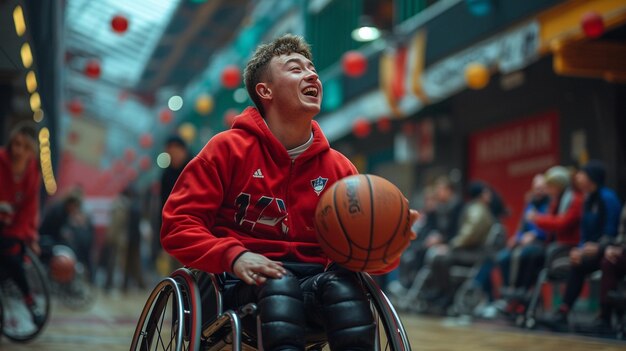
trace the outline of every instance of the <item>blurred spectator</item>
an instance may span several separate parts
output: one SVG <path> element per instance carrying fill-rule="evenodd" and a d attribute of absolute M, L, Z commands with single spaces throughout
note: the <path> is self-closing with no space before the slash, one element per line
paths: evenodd
<path fill-rule="evenodd" d="M 23 265 L 24 248 L 29 247 L 38 255 L 40 250 L 38 242 L 37 226 L 39 214 L 39 192 L 41 181 L 37 159 L 36 129 L 28 124 L 20 124 L 11 130 L 6 148 L 0 147 L 0 269 L 13 280 L 22 293 L 24 301 L 30 311 L 35 324 L 41 325 L 45 319 L 42 311 L 36 306 L 36 302 L 33 298 Z"/>
<path fill-rule="evenodd" d="M 78 261 L 85 267 L 87 276 L 91 282 L 94 278 L 94 263 L 92 254 L 95 230 L 90 217 L 83 209 L 83 196 L 82 191 L 79 187 L 69 190 L 60 200 L 50 203 L 45 211 L 40 229 L 41 235 L 42 257 L 43 262 L 47 264 L 52 257 L 53 249 L 54 245 L 64 245 L 72 249 Z"/>
<path fill-rule="evenodd" d="M 609 298 L 609 293 L 616 290 L 620 281 L 626 276 L 626 205 L 624 205 L 621 214 L 618 235 L 615 241 L 606 247 L 601 265 L 602 274 L 600 288 L 600 312 L 598 317 L 590 327 L 591 331 L 601 334 L 605 334 L 612 331 L 611 322 L 613 311 Z M 622 319 L 624 315 L 618 315 L 618 320 Z"/>
<path fill-rule="evenodd" d="M 425 239 L 432 231 L 436 229 L 436 218 L 435 214 L 437 203 L 434 188 L 430 187 L 425 187 L 423 194 L 423 203 L 420 210 L 420 217 L 414 224 L 413 231 L 417 234 L 417 238 L 411 242 L 409 247 L 402 254 L 397 276 L 387 284 L 387 288 L 388 292 L 396 297 L 401 298 L 406 292 L 406 288 L 411 285 L 418 271 L 422 268 L 425 254 Z"/>
<path fill-rule="evenodd" d="M 620 203 L 614 192 L 604 186 L 605 176 L 605 166 L 599 161 L 591 160 L 576 174 L 576 182 L 585 195 L 580 228 L 581 232 L 580 244 L 570 251 L 570 264 L 571 268 L 568 277 L 563 301 L 549 322 L 554 329 L 561 330 L 567 328 L 567 318 L 568 314 L 582 290 L 586 276 L 591 273 L 600 269 L 601 260 L 604 254 L 604 246 L 616 237 L 619 219 Z"/>
<path fill-rule="evenodd" d="M 437 299 L 435 303 L 441 307 L 445 308 L 451 303 L 454 295 L 454 290 L 450 279 L 449 270 L 451 266 L 456 264 L 468 266 L 475 264 L 477 260 L 484 256 L 482 251 L 483 246 L 492 226 L 496 221 L 490 208 L 492 197 L 492 192 L 488 186 L 481 182 L 472 182 L 468 187 L 468 195 L 469 201 L 463 210 L 458 233 L 446 244 L 442 244 L 432 247 L 427 253 L 433 274 Z"/>
<path fill-rule="evenodd" d="M 129 226 L 129 218 L 131 202 L 130 195 L 130 189 L 126 188 L 112 202 L 110 210 L 110 222 L 106 234 L 102 255 L 101 265 L 105 266 L 106 278 L 104 288 L 107 291 L 111 291 L 115 284 L 115 276 L 121 257 L 126 257 L 127 242 Z"/>
<path fill-rule="evenodd" d="M 525 214 L 532 212 L 539 214 L 547 214 L 550 199 L 547 193 L 546 184 L 546 180 L 543 174 L 538 174 L 533 178 L 530 198 L 525 209 L 518 232 L 510 238 L 506 248 L 498 253 L 496 260 L 502 274 L 504 291 L 508 287 L 514 290 L 521 289 L 523 294 L 534 284 L 537 279 L 538 274 L 543 265 L 544 251 L 546 240 L 546 233 L 536 225 L 525 218 Z"/>
<path fill-rule="evenodd" d="M 187 146 L 185 142 L 180 136 L 175 135 L 168 138 L 165 143 L 165 152 L 170 155 L 170 163 L 168 167 L 164 169 L 161 177 L 160 186 L 160 195 L 161 205 L 158 217 L 158 227 L 153 233 L 160 233 L 161 213 L 162 209 L 178 178 L 184 168 L 191 159 L 191 157 Z M 159 235 L 155 235 L 152 239 L 152 246 L 151 261 L 154 266 L 162 252 L 162 249 Z"/>
<path fill-rule="evenodd" d="M 138 195 L 132 186 L 129 186 L 125 192 L 128 199 L 127 232 L 126 255 L 124 269 L 123 291 L 127 292 L 131 278 L 135 282 L 140 289 L 145 289 L 145 284 L 143 278 L 141 266 L 141 254 L 140 250 L 141 238 L 141 232 L 140 225 L 142 218 L 141 204 Z"/>

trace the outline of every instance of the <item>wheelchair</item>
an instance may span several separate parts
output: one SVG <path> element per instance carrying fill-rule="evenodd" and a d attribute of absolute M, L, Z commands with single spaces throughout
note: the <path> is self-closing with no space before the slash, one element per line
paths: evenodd
<path fill-rule="evenodd" d="M 456 258 L 458 262 L 450 267 L 449 274 L 452 282 L 455 288 L 455 291 L 449 311 L 457 315 L 471 315 L 477 306 L 482 302 L 485 297 L 485 293 L 480 285 L 475 284 L 474 279 L 477 275 L 485 261 L 493 259 L 497 253 L 504 245 L 506 238 L 506 234 L 504 226 L 499 223 L 494 223 L 489 230 L 484 243 L 480 251 L 459 253 Z M 421 313 L 428 311 L 429 307 L 429 303 L 423 296 L 429 279 L 432 279 L 433 272 L 428 263 L 419 270 L 414 279 L 405 296 L 396 303 L 400 310 Z"/>
<path fill-rule="evenodd" d="M 515 322 L 519 326 L 529 329 L 533 329 L 537 326 L 538 316 L 544 315 L 544 301 L 541 293 L 544 284 L 549 283 L 563 283 L 567 278 L 570 267 L 569 253 L 572 247 L 564 245 L 554 244 L 548 247 L 546 254 L 546 262 L 544 267 L 539 273 L 537 281 L 532 291 L 527 303 L 527 307 L 524 313 L 517 316 Z"/>
<path fill-rule="evenodd" d="M 25 248 L 24 261 L 24 266 L 28 282 L 36 305 L 43 315 L 43 322 L 39 325 L 35 324 L 32 320 L 30 311 L 23 301 L 23 297 L 21 292 L 13 281 L 7 276 L 5 272 L 1 272 L 0 281 L 0 307 L 2 317 L 1 324 L 2 333 L 9 339 L 16 342 L 26 342 L 31 340 L 37 336 L 44 328 L 49 318 L 51 302 L 50 297 L 50 289 L 46 272 L 38 257 L 29 248 Z"/>
<path fill-rule="evenodd" d="M 170 350 L 174 351 L 191 350 L 204 350 L 208 351 L 227 350 L 237 351 L 244 350 L 263 350 L 258 336 L 257 307 L 252 302 L 235 310 L 225 310 L 222 299 L 222 291 L 226 281 L 225 275 L 217 275 L 181 267 L 159 282 L 150 295 L 141 313 L 133 337 L 130 350 Z M 371 306 L 377 330 L 376 351 L 383 350 L 410 351 L 411 347 L 401 320 L 386 296 L 368 273 L 358 273 L 361 282 L 371 302 Z M 306 350 L 315 351 L 328 350 L 327 342 L 320 336 L 315 336 L 308 340 Z M 253 327 L 244 329 L 244 325 Z"/>

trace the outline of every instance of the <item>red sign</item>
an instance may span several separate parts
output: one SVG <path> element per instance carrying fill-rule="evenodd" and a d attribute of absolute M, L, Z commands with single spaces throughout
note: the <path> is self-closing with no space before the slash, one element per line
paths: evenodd
<path fill-rule="evenodd" d="M 511 214 L 503 220 L 508 234 L 512 235 L 517 229 L 524 206 L 524 195 L 530 188 L 532 179 L 536 174 L 545 172 L 549 167 L 559 164 L 559 130 L 558 125 L 559 119 L 557 111 L 550 111 L 539 115 L 520 119 L 477 132 L 469 136 L 469 180 L 481 180 L 492 186 L 501 195 Z"/>

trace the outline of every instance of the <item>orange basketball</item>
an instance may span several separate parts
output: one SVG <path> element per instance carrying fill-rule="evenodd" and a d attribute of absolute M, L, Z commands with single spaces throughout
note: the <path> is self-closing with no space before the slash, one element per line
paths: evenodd
<path fill-rule="evenodd" d="M 67 283 L 71 281 L 74 277 L 75 271 L 75 262 L 74 258 L 64 253 L 58 253 L 53 255 L 50 262 L 50 272 L 52 277 L 56 282 L 61 283 Z"/>
<path fill-rule="evenodd" d="M 387 180 L 378 176 L 361 174 L 347 177 L 338 181 L 321 196 L 316 209 L 315 220 L 318 241 L 329 258 L 339 264 L 353 271 L 376 271 L 386 267 L 397 259 L 408 246 L 410 241 L 410 219 L 408 201 L 397 187 Z"/>

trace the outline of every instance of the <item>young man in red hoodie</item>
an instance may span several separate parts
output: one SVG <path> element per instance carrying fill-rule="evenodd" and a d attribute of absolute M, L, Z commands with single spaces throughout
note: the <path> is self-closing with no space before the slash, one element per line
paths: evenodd
<path fill-rule="evenodd" d="M 260 46 L 248 63 L 245 72 L 245 84 L 256 108 L 248 108 L 237 118 L 231 130 L 216 135 L 184 169 L 164 207 L 161 237 L 163 248 L 185 265 L 213 273 L 227 272 L 240 279 L 224 291 L 225 306 L 234 307 L 254 301 L 259 307 L 262 341 L 265 350 L 305 350 L 305 327 L 325 331 L 332 350 L 373 350 L 374 324 L 368 301 L 354 272 L 332 266 L 317 242 L 313 221 L 315 208 L 320 195 L 338 180 L 358 172 L 346 157 L 332 149 L 313 117 L 319 113 L 322 99 L 322 85 L 312 63 L 309 46 L 301 37 L 287 35 Z M 413 221 L 418 217 L 417 212 L 411 211 Z M 397 261 L 387 269 L 395 268 Z"/>

